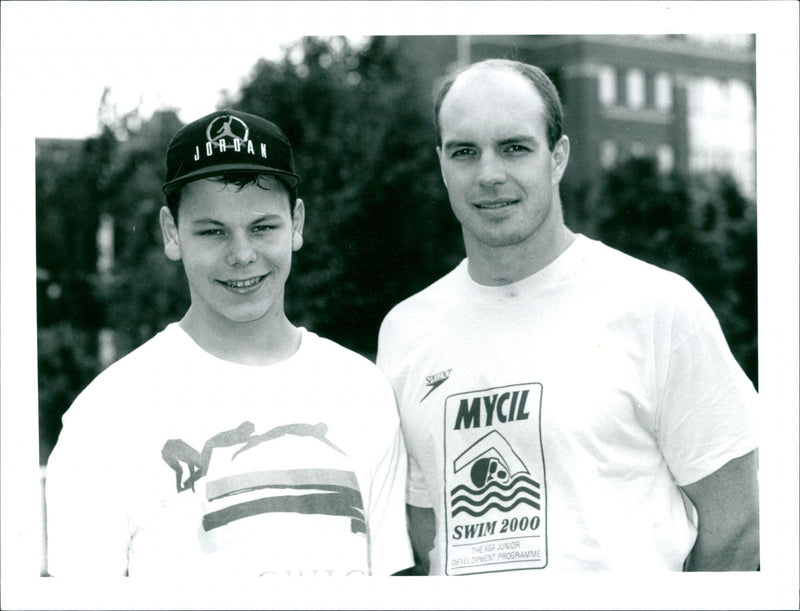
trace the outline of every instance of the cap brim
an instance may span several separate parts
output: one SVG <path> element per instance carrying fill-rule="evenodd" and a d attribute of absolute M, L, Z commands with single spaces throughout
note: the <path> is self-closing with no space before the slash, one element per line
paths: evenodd
<path fill-rule="evenodd" d="M 218 176 L 222 174 L 233 172 L 241 172 L 257 174 L 272 175 L 279 179 L 290 188 L 295 189 L 300 183 L 300 179 L 296 174 L 276 169 L 271 169 L 262 165 L 234 163 L 236 164 L 222 164 L 204 168 L 184 175 L 176 179 L 165 183 L 162 187 L 162 192 L 167 195 L 186 183 L 204 178 Z"/>

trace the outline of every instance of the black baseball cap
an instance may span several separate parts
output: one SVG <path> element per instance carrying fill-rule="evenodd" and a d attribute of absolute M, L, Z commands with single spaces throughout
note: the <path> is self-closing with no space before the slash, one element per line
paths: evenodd
<path fill-rule="evenodd" d="M 176 133 L 168 147 L 166 161 L 166 176 L 162 191 L 167 195 L 185 183 L 230 172 L 248 172 L 273 175 L 293 190 L 299 185 L 300 179 L 295 170 L 292 148 L 286 136 L 278 126 L 262 117 L 239 111 L 227 109 L 214 112 L 188 124 Z"/>

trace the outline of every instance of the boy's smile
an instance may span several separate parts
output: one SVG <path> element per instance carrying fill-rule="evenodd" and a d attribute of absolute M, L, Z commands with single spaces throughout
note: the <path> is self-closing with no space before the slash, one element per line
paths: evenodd
<path fill-rule="evenodd" d="M 222 281 L 224 280 L 217 281 L 226 286 L 231 290 L 238 292 L 245 292 L 259 285 L 266 278 L 266 274 L 261 276 L 242 280 L 230 280 Z"/>

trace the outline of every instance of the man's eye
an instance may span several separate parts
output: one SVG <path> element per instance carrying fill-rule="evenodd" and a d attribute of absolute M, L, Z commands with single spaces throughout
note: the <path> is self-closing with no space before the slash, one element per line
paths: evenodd
<path fill-rule="evenodd" d="M 524 145 L 515 144 L 513 145 L 509 145 L 506 149 L 507 152 L 512 153 L 525 153 L 530 152 L 530 148 Z"/>
<path fill-rule="evenodd" d="M 279 226 L 272 224 L 261 224 L 253 227 L 253 231 L 257 233 L 259 232 L 263 232 L 273 230 L 277 228 Z"/>
<path fill-rule="evenodd" d="M 452 152 L 451 155 L 452 158 L 466 157 L 474 155 L 475 151 L 473 149 L 463 148 L 461 149 L 457 149 Z"/>

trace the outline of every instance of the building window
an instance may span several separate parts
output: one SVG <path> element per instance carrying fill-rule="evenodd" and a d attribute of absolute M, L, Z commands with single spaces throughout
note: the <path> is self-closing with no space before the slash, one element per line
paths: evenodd
<path fill-rule="evenodd" d="M 753 34 L 691 34 L 686 36 L 687 40 L 698 43 L 705 46 L 733 49 L 749 49 L 753 48 Z"/>
<path fill-rule="evenodd" d="M 657 162 L 659 171 L 666 174 L 673 171 L 675 163 L 673 147 L 667 145 L 660 145 L 657 150 Z"/>
<path fill-rule="evenodd" d="M 616 71 L 611 66 L 601 66 L 598 71 L 598 96 L 600 103 L 604 106 L 611 106 L 617 104 L 617 84 Z"/>
<path fill-rule="evenodd" d="M 628 106 L 634 109 L 639 109 L 644 107 L 646 98 L 645 85 L 645 77 L 643 71 L 638 69 L 632 69 L 628 71 L 626 81 L 626 94 Z"/>
<path fill-rule="evenodd" d="M 687 86 L 688 112 L 687 122 L 688 134 L 688 169 L 692 172 L 723 171 L 732 173 L 746 197 L 755 197 L 755 167 L 756 149 L 755 100 L 749 84 L 735 79 L 727 81 L 724 85 L 716 79 L 707 77 L 690 80 Z"/>
<path fill-rule="evenodd" d="M 617 157 L 617 146 L 615 142 L 611 140 L 606 140 L 601 143 L 600 152 L 600 160 L 603 168 L 608 169 L 615 165 Z"/>
<path fill-rule="evenodd" d="M 661 111 L 670 111 L 673 103 L 672 90 L 673 85 L 671 76 L 666 73 L 659 73 L 656 77 L 654 82 L 655 104 L 656 108 Z"/>

